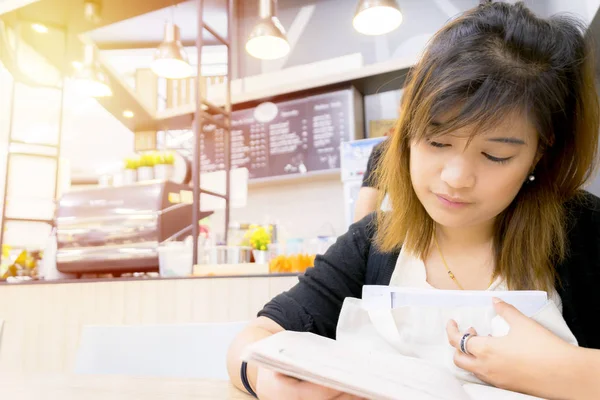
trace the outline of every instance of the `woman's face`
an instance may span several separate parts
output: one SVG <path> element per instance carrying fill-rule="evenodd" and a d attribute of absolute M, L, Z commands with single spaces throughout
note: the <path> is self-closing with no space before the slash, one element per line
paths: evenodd
<path fill-rule="evenodd" d="M 442 226 L 456 228 L 465 228 L 492 222 L 514 199 L 533 168 L 536 158 L 538 143 L 537 133 L 532 125 L 523 116 L 511 115 L 487 132 L 478 133 L 468 142 L 472 132 L 466 128 L 441 136 L 412 143 L 410 149 L 410 171 L 412 184 L 417 196 L 432 219 Z"/>

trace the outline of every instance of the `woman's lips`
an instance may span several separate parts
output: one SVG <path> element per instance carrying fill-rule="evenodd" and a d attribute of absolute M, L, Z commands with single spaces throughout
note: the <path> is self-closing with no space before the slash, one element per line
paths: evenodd
<path fill-rule="evenodd" d="M 452 198 L 452 197 L 440 194 L 435 194 L 438 199 L 443 206 L 450 208 L 463 208 L 473 203 L 460 199 L 454 198 Z"/>

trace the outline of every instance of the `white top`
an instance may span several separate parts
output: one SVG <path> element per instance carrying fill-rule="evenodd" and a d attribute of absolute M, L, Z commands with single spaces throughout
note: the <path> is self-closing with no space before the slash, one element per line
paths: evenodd
<path fill-rule="evenodd" d="M 407 287 L 436 290 L 437 289 L 427 282 L 426 268 L 423 260 L 412 255 L 405 251 L 402 247 L 392 276 L 390 282 L 390 286 Z M 498 277 L 490 286 L 487 291 L 506 291 L 508 288 L 502 277 Z M 554 289 L 552 293 L 548 293 L 548 299 L 553 301 L 559 310 L 562 314 L 562 302 L 558 293 Z"/>

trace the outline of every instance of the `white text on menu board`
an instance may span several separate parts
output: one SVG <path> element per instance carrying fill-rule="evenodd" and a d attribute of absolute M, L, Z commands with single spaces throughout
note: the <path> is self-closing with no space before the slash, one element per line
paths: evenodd
<path fill-rule="evenodd" d="M 313 118 L 313 147 L 317 150 L 317 154 L 331 153 L 339 151 L 332 144 L 334 138 L 336 134 L 336 125 L 342 135 L 344 131 L 344 112 L 341 111 L 343 104 L 341 101 L 333 101 L 329 103 L 316 104 L 313 109 L 315 113 L 319 112 L 320 114 L 315 115 Z"/>
<path fill-rule="evenodd" d="M 221 170 L 225 168 L 224 135 L 223 129 L 217 129 L 215 125 L 211 124 L 205 124 L 200 135 L 200 143 L 201 159 L 200 159 L 202 171 L 207 172 L 212 172 L 217 170 Z M 205 154 L 206 145 L 206 137 L 212 137 L 208 144 L 214 144 L 213 161 Z"/>
<path fill-rule="evenodd" d="M 232 168 L 236 168 L 248 164 L 250 161 L 250 146 L 247 145 L 245 139 L 244 131 L 240 129 L 231 129 L 231 160 Z"/>
<path fill-rule="evenodd" d="M 232 168 L 245 166 L 253 169 L 265 167 L 267 165 L 266 148 L 266 143 L 264 129 L 263 125 L 256 122 L 254 118 L 250 117 L 240 117 L 242 118 L 232 119 L 232 128 L 239 128 L 231 130 L 231 136 Z M 249 135 L 246 134 L 244 127 L 250 127 Z"/>
<path fill-rule="evenodd" d="M 295 153 L 299 147 L 304 143 L 299 134 L 299 133 L 291 129 L 290 119 L 269 125 L 269 131 L 270 155 L 287 154 Z M 296 109 L 282 111 L 280 114 L 280 118 L 291 118 L 298 117 L 301 113 Z M 304 131 L 303 134 L 307 135 Z"/>
<path fill-rule="evenodd" d="M 265 168 L 268 164 L 267 159 L 267 147 L 266 132 L 264 124 L 257 122 L 252 118 L 252 123 L 250 126 L 250 158 L 252 163 L 250 167 L 253 169 Z"/>

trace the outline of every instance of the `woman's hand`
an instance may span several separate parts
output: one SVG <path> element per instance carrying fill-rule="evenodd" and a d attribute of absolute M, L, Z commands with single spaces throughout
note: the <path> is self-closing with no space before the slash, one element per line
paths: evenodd
<path fill-rule="evenodd" d="M 260 400 L 278 400 L 282 399 L 291 400 L 299 399 L 322 400 L 358 400 L 361 398 L 311 383 L 303 381 L 263 368 L 259 368 L 257 377 L 256 392 Z"/>
<path fill-rule="evenodd" d="M 457 349 L 454 360 L 457 366 L 474 374 L 480 379 L 497 387 L 530 394 L 546 398 L 572 398 L 574 389 L 568 384 L 577 380 L 577 376 L 567 376 L 580 370 L 578 365 L 579 359 L 577 347 L 569 344 L 521 313 L 514 306 L 494 298 L 496 312 L 511 326 L 507 337 L 492 337 L 472 336 L 467 343 L 468 355 L 460 351 L 460 341 L 463 335 L 459 330 L 455 321 L 448 321 L 447 332 L 450 344 Z M 472 328 L 466 332 L 477 335 Z"/>

